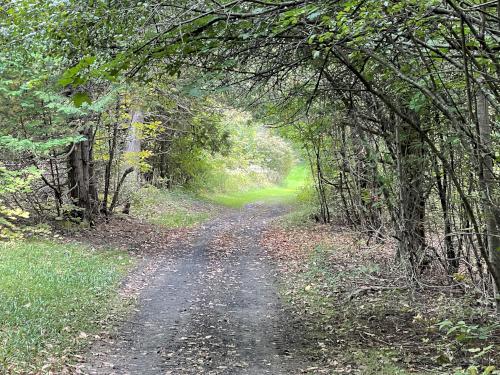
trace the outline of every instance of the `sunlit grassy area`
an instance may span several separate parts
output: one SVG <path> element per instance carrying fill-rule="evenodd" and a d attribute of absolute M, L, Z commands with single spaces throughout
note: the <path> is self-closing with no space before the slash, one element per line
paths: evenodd
<path fill-rule="evenodd" d="M 216 194 L 207 196 L 208 199 L 220 204 L 231 207 L 239 208 L 251 203 L 258 202 L 291 203 L 295 201 L 297 196 L 310 178 L 308 169 L 305 165 L 301 164 L 293 167 L 289 174 L 281 185 L 256 189 L 237 191 L 224 194 Z"/>
<path fill-rule="evenodd" d="M 208 204 L 203 204 L 194 194 L 184 190 L 178 190 L 170 191 L 156 188 L 152 186 L 147 186 L 138 191 L 134 196 L 132 208 L 132 213 L 137 216 L 148 221 L 148 222 L 170 228 L 190 227 L 206 221 L 210 218 L 212 213 Z"/>
<path fill-rule="evenodd" d="M 190 212 L 182 210 L 178 212 L 162 213 L 157 216 L 150 219 L 150 222 L 170 228 L 181 228 L 190 227 L 200 223 L 210 218 L 210 214 L 203 212 Z"/>
<path fill-rule="evenodd" d="M 46 365 L 47 369 L 56 368 L 61 359 L 70 354 L 84 343 L 87 336 L 96 331 L 100 322 L 115 303 L 117 284 L 130 265 L 131 261 L 127 254 L 114 251 L 96 252 L 81 246 L 38 241 L 0 244 L 0 373 L 30 373 L 30 369 L 38 369 Z"/>

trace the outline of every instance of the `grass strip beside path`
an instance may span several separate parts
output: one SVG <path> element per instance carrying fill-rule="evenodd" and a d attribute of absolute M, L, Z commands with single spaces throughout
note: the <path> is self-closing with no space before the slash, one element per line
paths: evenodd
<path fill-rule="evenodd" d="M 119 281 L 131 264 L 130 257 L 125 253 L 114 251 L 94 251 L 81 245 L 59 244 L 47 241 L 32 241 L 34 242 L 0 243 L 0 373 L 23 373 L 36 372 L 43 367 L 44 371 L 57 369 L 77 350 L 85 343 L 87 336 L 99 329 L 101 321 L 117 301 L 116 291 Z"/>

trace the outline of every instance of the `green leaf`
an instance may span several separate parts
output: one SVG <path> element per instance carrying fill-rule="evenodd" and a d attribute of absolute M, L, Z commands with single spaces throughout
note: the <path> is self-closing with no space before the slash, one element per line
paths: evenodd
<path fill-rule="evenodd" d="M 91 100 L 89 95 L 88 94 L 83 92 L 78 92 L 80 93 L 76 93 L 72 98 L 73 102 L 76 107 L 80 107 L 84 104 L 83 103 L 91 104 Z"/>
<path fill-rule="evenodd" d="M 416 112 L 418 112 L 426 105 L 427 101 L 426 97 L 420 92 L 417 92 L 412 98 L 409 104 L 409 108 L 415 111 Z M 457 323 L 460 324 L 460 323 L 461 322 Z"/>
<path fill-rule="evenodd" d="M 60 79 L 59 78 L 58 84 L 62 86 L 66 86 L 70 84 L 77 86 L 83 84 L 86 80 L 86 78 L 79 75 L 80 72 L 94 63 L 96 59 L 94 56 L 86 56 L 77 64 L 71 68 L 65 71 Z"/>
<path fill-rule="evenodd" d="M 307 17 L 308 20 L 313 21 L 317 19 L 318 17 L 322 15 L 322 10 L 318 10 L 309 14 Z"/>

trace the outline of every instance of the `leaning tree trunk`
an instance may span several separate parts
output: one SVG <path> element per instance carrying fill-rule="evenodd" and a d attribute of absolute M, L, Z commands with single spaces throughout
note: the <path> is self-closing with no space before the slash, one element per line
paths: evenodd
<path fill-rule="evenodd" d="M 98 210 L 98 197 L 96 183 L 93 168 L 93 155 L 92 150 L 93 138 L 92 129 L 89 127 L 81 132 L 85 139 L 72 145 L 68 158 L 68 176 L 69 194 L 73 204 L 79 208 L 78 216 L 85 220 L 92 222 Z"/>

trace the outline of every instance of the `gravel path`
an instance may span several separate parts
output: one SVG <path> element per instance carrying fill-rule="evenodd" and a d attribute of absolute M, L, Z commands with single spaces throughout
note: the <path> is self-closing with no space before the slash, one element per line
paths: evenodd
<path fill-rule="evenodd" d="M 237 212 L 230 212 L 201 227 L 187 240 L 165 256 L 149 284 L 140 294 L 137 311 L 120 330 L 112 342 L 100 345 L 92 350 L 94 354 L 85 372 L 89 374 L 257 374 L 301 374 L 309 366 L 307 360 L 301 356 L 302 339 L 301 334 L 303 328 L 299 320 L 288 311 L 278 296 L 274 268 L 269 258 L 259 246 L 261 232 L 270 220 L 282 214 L 284 208 L 254 205 Z"/>

